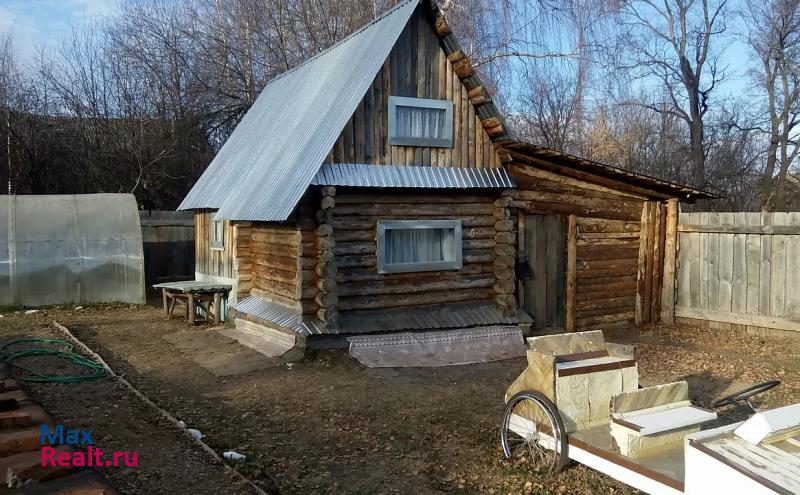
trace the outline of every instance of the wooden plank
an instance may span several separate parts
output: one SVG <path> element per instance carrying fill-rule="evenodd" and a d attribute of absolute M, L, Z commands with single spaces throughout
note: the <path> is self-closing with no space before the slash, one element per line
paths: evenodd
<path fill-rule="evenodd" d="M 690 249 L 690 233 L 679 233 L 676 238 L 676 283 L 675 304 L 687 307 L 691 306 L 691 293 L 690 288 L 691 272 L 691 265 L 689 253 Z"/>
<path fill-rule="evenodd" d="M 708 242 L 709 238 L 708 234 L 703 233 L 698 235 L 699 249 L 699 306 L 696 307 L 708 308 L 708 297 L 709 275 L 708 269 L 709 265 L 708 254 Z M 699 224 L 708 224 L 708 212 L 697 212 Z"/>
<path fill-rule="evenodd" d="M 547 303 L 548 297 L 547 288 L 547 273 L 548 269 L 547 246 L 548 242 L 546 228 L 546 216 L 536 215 L 531 217 L 534 225 L 530 232 L 534 235 L 529 241 L 534 254 L 533 285 L 535 294 L 534 301 L 534 308 L 537 328 L 543 328 L 547 326 L 548 317 L 547 310 Z"/>
<path fill-rule="evenodd" d="M 547 327 L 563 326 L 563 321 L 560 317 L 564 311 L 560 309 L 564 302 L 561 281 L 564 277 L 564 262 L 565 248 L 564 239 L 565 227 L 560 216 L 546 216 L 545 221 L 545 227 L 547 236 L 546 245 L 547 252 L 546 256 L 547 262 L 547 299 L 546 303 Z"/>
<path fill-rule="evenodd" d="M 760 298 L 759 293 L 760 285 L 761 242 L 760 234 L 746 234 L 747 285 L 747 292 L 746 312 L 749 314 L 758 314 Z M 761 218 L 759 213 L 745 213 L 744 220 L 747 225 L 753 225 L 758 226 L 761 222 Z"/>
<path fill-rule="evenodd" d="M 565 319 L 565 331 L 574 333 L 576 324 L 575 319 L 576 272 L 577 252 L 577 217 L 569 214 L 567 228 L 567 256 L 566 279 L 566 296 Z"/>
<path fill-rule="evenodd" d="M 800 318 L 800 236 L 790 236 L 786 244 L 786 290 L 784 316 L 792 318 Z M 792 212 L 788 214 L 790 225 L 800 226 L 800 213 L 796 212 Z"/>
<path fill-rule="evenodd" d="M 757 314 L 764 315 L 770 315 L 770 295 L 772 248 L 773 237 L 769 235 L 760 235 L 761 244 L 760 248 L 761 256 L 759 266 L 760 270 L 759 279 L 760 282 L 758 292 L 758 309 Z M 772 217 L 767 213 L 761 214 L 761 225 L 769 225 Z"/>
<path fill-rule="evenodd" d="M 660 321 L 661 315 L 661 289 L 663 285 L 664 251 L 666 248 L 666 233 L 667 209 L 665 204 L 661 203 L 658 206 L 659 219 L 657 241 L 655 255 L 656 265 L 653 288 L 654 292 L 653 296 L 652 321 Z"/>
<path fill-rule="evenodd" d="M 747 238 L 746 234 L 738 234 L 734 234 L 733 247 L 733 270 L 732 297 L 731 312 L 736 313 L 743 314 L 747 313 Z M 739 226 L 744 224 L 744 219 L 741 214 L 734 216 L 734 221 L 735 225 Z"/>
<path fill-rule="evenodd" d="M 786 302 L 787 258 L 787 244 L 791 238 L 787 235 L 777 235 L 773 237 L 770 285 L 771 289 L 770 300 L 770 316 L 775 316 L 779 317 L 785 315 Z M 771 219 L 772 223 L 776 225 L 786 225 L 789 220 L 788 213 L 773 213 Z"/>
<path fill-rule="evenodd" d="M 731 234 L 752 234 L 775 235 L 795 235 L 800 234 L 800 226 L 776 225 L 752 225 L 748 224 L 740 225 L 721 225 L 715 226 L 685 223 L 678 224 L 678 232 L 710 233 Z"/>
<path fill-rule="evenodd" d="M 786 317 L 754 315 L 710 310 L 677 306 L 674 316 L 679 317 L 724 322 L 741 325 L 754 326 L 777 329 L 796 331 L 800 331 L 800 319 L 794 319 Z"/>
<path fill-rule="evenodd" d="M 718 299 L 716 309 L 720 311 L 731 311 L 732 305 L 733 276 L 734 254 L 734 234 L 722 233 L 719 236 L 718 259 Z M 735 213 L 719 213 L 719 221 L 721 226 L 734 226 L 735 222 Z"/>
<path fill-rule="evenodd" d="M 707 233 L 706 264 L 706 276 L 708 281 L 707 290 L 707 307 L 711 309 L 717 309 L 719 304 L 719 233 Z M 708 212 L 708 224 L 711 226 L 718 226 L 720 221 L 719 213 L 713 212 Z"/>
<path fill-rule="evenodd" d="M 459 80 L 460 90 L 460 103 L 461 111 L 460 113 L 461 121 L 459 122 L 461 131 L 461 154 L 459 167 L 466 167 L 471 166 L 471 162 L 469 161 L 470 151 L 469 114 L 469 109 L 471 105 L 467 96 L 467 90 Z"/>
<path fill-rule="evenodd" d="M 652 319 L 651 314 L 653 294 L 653 283 L 655 275 L 655 247 L 657 240 L 657 217 L 656 213 L 658 206 L 658 202 L 648 202 L 648 221 L 648 226 L 646 252 L 644 297 L 642 303 L 642 322 L 650 322 Z"/>
<path fill-rule="evenodd" d="M 650 240 L 650 202 L 645 202 L 642 208 L 641 215 L 641 228 L 640 226 L 641 235 L 639 240 L 637 270 L 637 283 L 635 313 L 635 323 L 638 325 L 644 321 L 645 289 L 645 280 L 649 274 L 646 273 L 647 257 L 647 252 Z"/>

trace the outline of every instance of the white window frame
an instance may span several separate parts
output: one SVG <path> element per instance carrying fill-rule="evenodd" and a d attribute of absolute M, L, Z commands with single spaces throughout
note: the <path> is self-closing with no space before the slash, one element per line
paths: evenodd
<path fill-rule="evenodd" d="M 210 249 L 215 250 L 224 250 L 225 246 L 225 225 L 224 220 L 216 220 L 212 219 L 210 226 L 210 235 L 209 240 L 210 244 Z M 222 226 L 221 231 L 221 239 L 217 238 L 217 230 L 216 226 L 218 222 Z"/>
<path fill-rule="evenodd" d="M 390 145 L 418 146 L 433 147 L 443 147 L 452 148 L 453 144 L 453 102 L 448 100 L 441 100 L 417 98 L 394 96 L 390 96 L 388 103 L 388 137 Z M 396 122 L 398 106 L 408 107 L 442 109 L 445 110 L 445 135 L 441 138 L 427 138 L 400 136 L 397 135 L 397 127 Z"/>
<path fill-rule="evenodd" d="M 377 272 L 383 274 L 390 273 L 400 273 L 434 271 L 460 270 L 463 265 L 462 232 L 462 220 L 378 220 L 377 225 Z M 386 231 L 396 229 L 454 229 L 453 260 L 437 262 L 395 263 L 388 263 L 385 258 L 386 248 Z"/>

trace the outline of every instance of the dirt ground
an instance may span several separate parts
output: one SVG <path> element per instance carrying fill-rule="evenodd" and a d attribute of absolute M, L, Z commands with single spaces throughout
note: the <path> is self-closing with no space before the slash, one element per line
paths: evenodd
<path fill-rule="evenodd" d="M 485 364 L 431 369 L 367 369 L 337 350 L 322 352 L 293 367 L 283 365 L 234 376 L 218 377 L 203 369 L 161 337 L 188 328 L 181 320 L 164 321 L 158 308 L 121 306 L 82 309 L 52 309 L 29 315 L 7 311 L 0 320 L 0 341 L 23 336 L 53 335 L 47 324 L 56 318 L 152 400 L 207 436 L 203 439 L 217 451 L 234 450 L 248 456 L 236 467 L 271 493 L 438 493 L 629 494 L 638 493 L 582 466 L 572 466 L 559 476 L 545 479 L 502 461 L 497 434 L 505 389 L 525 367 L 524 359 Z M 73 426 L 93 428 L 107 449 L 140 451 L 139 468 L 107 470 L 103 472 L 124 493 L 140 494 L 249 493 L 247 488 L 126 391 L 107 381 L 70 385 L 37 385 L 31 391 L 57 419 Z M 696 402 L 706 404 L 726 391 L 771 378 L 782 378 L 784 385 L 762 396 L 766 406 L 778 406 L 800 400 L 800 347 L 797 340 L 756 337 L 735 332 L 675 326 L 650 329 L 607 339 L 636 344 L 642 384 L 653 384 L 680 379 L 689 379 Z M 208 327 L 199 326 L 196 332 L 209 332 Z"/>

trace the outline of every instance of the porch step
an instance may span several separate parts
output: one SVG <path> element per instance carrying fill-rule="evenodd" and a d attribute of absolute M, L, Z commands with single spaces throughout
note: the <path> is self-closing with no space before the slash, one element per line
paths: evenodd
<path fill-rule="evenodd" d="M 240 318 L 235 319 L 235 328 L 228 329 L 220 331 L 220 334 L 238 341 L 239 343 L 264 355 L 273 358 L 281 357 L 285 355 L 290 351 L 296 348 L 296 336 L 288 333 L 284 332 Z"/>
<path fill-rule="evenodd" d="M 478 327 L 436 331 L 410 332 L 354 336 L 348 338 L 350 345 L 350 355 L 368 367 L 432 367 L 486 362 L 495 361 L 525 356 L 526 350 L 522 329 L 517 326 L 483 326 Z"/>

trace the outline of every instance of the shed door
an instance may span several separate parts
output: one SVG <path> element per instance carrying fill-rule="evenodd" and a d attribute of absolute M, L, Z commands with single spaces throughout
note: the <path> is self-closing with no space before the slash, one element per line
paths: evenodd
<path fill-rule="evenodd" d="M 566 240 L 566 219 L 560 215 L 527 215 L 525 219 L 524 238 L 524 254 L 530 268 L 528 279 L 523 281 L 524 287 L 524 308 L 534 319 L 533 329 L 539 329 L 564 326 L 565 316 L 566 284 L 565 278 Z"/>

